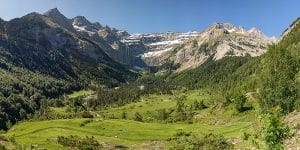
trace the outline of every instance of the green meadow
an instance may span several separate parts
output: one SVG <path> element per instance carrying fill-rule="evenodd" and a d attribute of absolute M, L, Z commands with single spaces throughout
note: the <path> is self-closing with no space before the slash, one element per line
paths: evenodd
<path fill-rule="evenodd" d="M 106 148 L 113 148 L 114 146 L 121 145 L 130 148 L 158 148 L 167 149 L 170 145 L 169 139 L 178 133 L 183 131 L 188 133 L 205 135 L 211 133 L 222 135 L 227 139 L 236 141 L 235 147 L 253 147 L 251 140 L 243 140 L 243 134 L 246 133 L 253 135 L 258 129 L 259 119 L 255 101 L 249 101 L 247 104 L 255 107 L 251 110 L 240 113 L 235 111 L 233 104 L 229 105 L 222 109 L 217 94 L 209 94 L 205 91 L 200 91 L 196 90 L 187 92 L 181 92 L 174 95 L 182 95 L 186 95 L 186 102 L 187 107 L 196 99 L 204 101 L 208 108 L 196 111 L 192 122 L 182 122 L 168 123 L 156 120 L 154 116 L 158 109 L 173 109 L 176 105 L 175 96 L 173 95 L 151 95 L 142 97 L 138 102 L 127 104 L 123 106 L 107 108 L 100 111 L 92 111 L 95 117 L 87 119 L 87 118 L 64 119 L 41 121 L 32 121 L 20 122 L 14 126 L 6 133 L 3 136 L 14 141 L 21 147 L 36 147 L 50 149 L 69 149 L 57 143 L 57 136 L 65 136 L 76 135 L 80 137 L 93 136 Z M 144 118 L 143 122 L 133 121 L 134 113 L 139 112 Z M 67 113 L 65 108 L 51 108 L 51 110 L 57 113 Z M 126 112 L 126 119 L 121 119 L 120 113 Z"/>

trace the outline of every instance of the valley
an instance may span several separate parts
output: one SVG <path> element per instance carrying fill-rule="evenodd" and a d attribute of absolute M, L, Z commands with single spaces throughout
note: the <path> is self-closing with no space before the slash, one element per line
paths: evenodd
<path fill-rule="evenodd" d="M 300 18 L 296 19 L 278 38 L 266 36 L 263 32 L 254 27 L 248 29 L 228 23 L 213 23 L 202 31 L 147 33 L 130 33 L 96 22 L 91 22 L 83 16 L 66 17 L 56 7 L 43 13 L 32 12 L 24 16 L 6 21 L 0 18 L 0 150 L 15 149 L 63 149 L 89 150 L 110 149 L 157 149 L 192 150 L 205 149 L 209 150 L 256 149 L 299 149 L 300 99 L 299 69 L 300 65 Z"/>
<path fill-rule="evenodd" d="M 209 108 L 197 111 L 194 111 L 202 115 L 196 115 L 193 123 L 168 123 L 163 120 L 157 119 L 158 111 L 165 109 L 174 109 L 176 105 L 176 101 L 172 95 L 152 95 L 143 97 L 140 102 L 130 104 L 114 108 L 107 108 L 106 110 L 93 112 L 97 117 L 89 119 L 68 119 L 44 121 L 38 121 L 19 123 L 15 126 L 4 136 L 15 139 L 16 143 L 26 147 L 34 146 L 44 148 L 52 148 L 65 149 L 60 145 L 56 141 L 58 135 L 65 136 L 71 135 L 86 136 L 92 136 L 97 139 L 101 139 L 101 142 L 105 148 L 110 149 L 117 145 L 121 145 L 128 148 L 160 148 L 158 149 L 172 148 L 172 142 L 171 138 L 182 132 L 192 134 L 197 134 L 204 135 L 210 133 L 224 135 L 225 137 L 237 142 L 237 147 L 251 146 L 250 140 L 242 140 L 242 133 L 253 134 L 255 129 L 255 125 L 260 121 L 256 118 L 258 114 L 255 109 L 241 114 L 236 113 L 232 105 L 227 106 L 226 110 L 214 110 L 214 96 L 206 95 L 204 91 L 191 91 L 184 94 L 188 95 L 186 105 L 191 105 L 195 99 L 205 100 L 205 104 L 209 104 Z M 144 117 L 142 122 L 134 120 L 134 115 L 137 111 Z M 120 117 L 124 111 L 126 114 L 126 118 Z M 65 109 L 61 108 L 61 113 L 67 113 Z M 256 104 L 253 102 L 248 102 L 249 105 Z"/>

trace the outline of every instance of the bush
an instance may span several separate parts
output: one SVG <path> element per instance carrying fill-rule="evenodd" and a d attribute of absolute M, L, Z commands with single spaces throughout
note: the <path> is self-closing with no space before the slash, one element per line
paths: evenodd
<path fill-rule="evenodd" d="M 98 142 L 94 137 L 88 137 L 88 136 L 84 138 L 80 138 L 77 136 L 72 136 L 72 135 L 68 137 L 60 136 L 58 136 L 57 139 L 58 144 L 60 144 L 66 147 L 70 147 L 71 149 L 88 150 L 96 150 L 103 149 L 103 145 Z"/>
<path fill-rule="evenodd" d="M 288 126 L 284 124 L 282 120 L 279 112 L 278 109 L 274 111 L 265 115 L 264 120 L 263 132 L 263 137 L 268 149 L 284 149 L 283 140 L 291 136 L 291 134 L 290 130 Z"/>
<path fill-rule="evenodd" d="M 84 120 L 80 125 L 80 127 L 83 127 L 88 124 L 92 122 L 94 120 L 90 119 L 86 119 L 88 120 Z"/>
<path fill-rule="evenodd" d="M 185 102 L 187 100 L 186 96 L 182 96 L 178 98 L 176 98 L 176 112 L 184 112 L 185 111 L 185 107 L 184 100 Z"/>
<path fill-rule="evenodd" d="M 141 114 L 137 112 L 134 114 L 134 119 L 135 121 L 139 121 L 142 122 L 143 120 L 143 118 Z"/>
<path fill-rule="evenodd" d="M 6 150 L 5 146 L 4 146 L 0 144 L 0 150 Z"/>
<path fill-rule="evenodd" d="M 189 133 L 183 130 L 178 130 L 175 135 L 176 137 L 185 136 L 190 136 L 191 135 L 190 131 Z"/>
<path fill-rule="evenodd" d="M 243 132 L 242 137 L 243 140 L 248 140 L 250 136 L 250 134 L 246 132 Z"/>
<path fill-rule="evenodd" d="M 160 109 L 158 110 L 157 111 L 157 119 L 160 120 L 167 120 L 169 117 L 169 113 L 165 110 L 167 109 Z"/>
<path fill-rule="evenodd" d="M 208 149 L 206 150 L 212 149 L 210 150 L 216 149 L 220 149 L 224 150 L 229 149 L 233 149 L 233 145 L 231 143 L 227 143 L 226 139 L 222 136 L 220 135 L 216 135 L 211 133 L 207 135 L 205 135 L 204 139 L 200 140 L 196 145 L 197 148 L 198 146 L 198 149 Z"/>
<path fill-rule="evenodd" d="M 191 106 L 191 110 L 201 110 L 207 108 L 208 108 L 204 103 L 202 99 L 200 102 L 196 100 L 195 100 Z"/>
<path fill-rule="evenodd" d="M 187 113 L 185 112 L 175 112 L 174 121 L 185 121 L 189 119 L 187 118 L 189 118 Z"/>
<path fill-rule="evenodd" d="M 246 109 L 244 109 L 244 105 L 247 99 L 245 95 L 241 93 L 239 93 L 235 95 L 234 99 L 235 107 L 238 112 L 242 112 Z"/>
<path fill-rule="evenodd" d="M 185 132 L 178 132 L 180 133 L 176 134 L 174 138 L 171 138 L 172 145 L 171 149 L 181 150 L 185 149 L 189 149 L 202 150 L 226 150 L 233 149 L 234 146 L 230 143 L 228 143 L 224 137 L 220 135 L 210 134 L 204 135 L 206 136 L 193 135 L 185 134 Z"/>
<path fill-rule="evenodd" d="M 85 111 L 81 113 L 81 117 L 84 118 L 93 118 L 93 116 L 90 112 L 86 111 Z"/>
<path fill-rule="evenodd" d="M 121 119 L 127 119 L 127 113 L 126 112 L 122 112 L 121 115 Z"/>

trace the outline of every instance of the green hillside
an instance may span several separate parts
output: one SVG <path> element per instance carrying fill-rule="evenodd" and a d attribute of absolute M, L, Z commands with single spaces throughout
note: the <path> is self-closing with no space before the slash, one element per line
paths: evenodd
<path fill-rule="evenodd" d="M 11 139 L 13 138 L 15 142 L 21 146 L 29 147 L 31 145 L 41 148 L 56 148 L 63 149 L 67 148 L 57 143 L 57 136 L 63 136 L 76 135 L 83 138 L 86 136 L 93 136 L 106 148 L 111 148 L 120 145 L 131 148 L 172 148 L 173 142 L 177 142 L 172 138 L 180 137 L 181 132 L 199 136 L 203 136 L 212 133 L 218 135 L 223 135 L 227 138 L 238 141 L 236 147 L 253 146 L 250 139 L 255 137 L 258 121 L 256 117 L 259 113 L 254 109 L 239 115 L 233 108 L 232 103 L 224 108 L 216 109 L 214 105 L 221 104 L 215 100 L 216 97 L 205 94 L 205 92 L 196 90 L 185 93 L 177 93 L 187 95 L 186 105 L 191 105 L 195 99 L 204 99 L 209 108 L 193 112 L 199 115 L 191 120 L 194 123 L 175 122 L 177 123 L 167 123 L 162 120 L 157 119 L 156 114 L 162 109 L 174 109 L 176 105 L 176 101 L 172 95 L 152 95 L 144 97 L 140 102 L 130 104 L 115 108 L 111 108 L 101 111 L 94 112 L 97 117 L 90 119 L 71 119 L 63 120 L 37 121 L 20 123 L 14 126 L 4 137 Z M 139 112 L 144 118 L 142 122 L 134 121 L 134 113 Z M 249 134 L 249 140 L 243 140 L 243 132 Z M 121 119 L 122 112 L 126 112 L 126 119 Z M 247 103 L 256 107 L 254 102 Z M 108 119 L 113 116 L 116 119 Z"/>
<path fill-rule="evenodd" d="M 1 90 L 0 97 L 0 106 L 1 110 L 0 119 L 0 129 L 7 129 L 13 124 L 20 120 L 32 118 L 36 111 L 42 109 L 43 101 L 55 105 L 56 101 L 65 94 L 88 87 L 101 86 L 113 87 L 125 82 L 132 81 L 137 77 L 137 73 L 130 71 L 130 69 L 114 61 L 100 48 L 92 42 L 67 31 L 45 16 L 36 13 L 32 13 L 22 17 L 6 22 L 1 20 L 0 27 L 0 79 Z"/>

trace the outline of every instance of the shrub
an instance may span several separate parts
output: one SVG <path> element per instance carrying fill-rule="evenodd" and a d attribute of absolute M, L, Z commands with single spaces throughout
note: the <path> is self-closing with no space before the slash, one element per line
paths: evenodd
<path fill-rule="evenodd" d="M 126 112 L 122 112 L 121 115 L 121 117 L 119 118 L 123 119 L 127 119 L 127 113 Z"/>
<path fill-rule="evenodd" d="M 244 110 L 244 105 L 247 99 L 245 95 L 241 93 L 239 93 L 235 95 L 234 99 L 235 107 L 238 112 L 243 112 Z"/>
<path fill-rule="evenodd" d="M 206 150 L 220 149 L 224 150 L 229 149 L 233 149 L 233 145 L 232 144 L 227 142 L 225 138 L 221 135 L 216 135 L 211 133 L 207 135 L 206 134 L 204 138 L 199 141 L 195 144 L 195 147 L 197 147 L 197 149 L 208 149 Z"/>
<path fill-rule="evenodd" d="M 176 98 L 177 103 L 176 101 L 176 112 L 184 112 L 185 108 L 184 100 L 185 102 L 187 100 L 186 96 L 182 96 L 178 98 Z"/>
<path fill-rule="evenodd" d="M 288 126 L 284 124 L 282 120 L 279 112 L 278 109 L 274 111 L 265 115 L 264 120 L 263 132 L 263 137 L 265 142 L 268 147 L 268 149 L 284 149 L 283 140 L 291 136 L 291 134 L 290 130 Z"/>
<path fill-rule="evenodd" d="M 207 108 L 207 107 L 204 103 L 202 99 L 200 102 L 196 100 L 195 100 L 191 106 L 191 109 L 194 110 L 201 110 Z"/>
<path fill-rule="evenodd" d="M 191 135 L 190 131 L 189 133 L 183 130 L 178 130 L 175 135 L 176 137 L 185 136 L 190 136 Z"/>
<path fill-rule="evenodd" d="M 86 119 L 88 120 L 84 120 L 80 125 L 80 127 L 83 127 L 88 124 L 92 122 L 94 120 L 90 119 Z"/>
<path fill-rule="evenodd" d="M 4 146 L 0 144 L 0 150 L 6 150 L 5 146 Z"/>
<path fill-rule="evenodd" d="M 176 112 L 174 117 L 174 121 L 186 121 L 188 118 L 188 114 L 185 112 Z"/>
<path fill-rule="evenodd" d="M 167 120 L 169 117 L 169 113 L 165 110 L 167 109 L 160 109 L 158 110 L 157 111 L 157 119 L 160 120 Z"/>
<path fill-rule="evenodd" d="M 174 140 L 173 141 L 171 149 L 181 150 L 186 149 L 190 149 L 216 150 L 226 150 L 233 149 L 233 145 L 230 143 L 228 143 L 224 137 L 220 135 L 211 134 L 211 133 L 204 136 L 194 135 L 188 135 L 183 132 L 179 132 L 179 133 L 175 135 L 175 138 L 170 138 Z"/>
<path fill-rule="evenodd" d="M 86 111 L 85 111 L 81 113 L 81 117 L 84 118 L 93 118 L 93 116 L 90 112 Z"/>
<path fill-rule="evenodd" d="M 250 136 L 250 134 L 246 132 L 243 132 L 242 137 L 243 140 L 248 140 Z"/>
<path fill-rule="evenodd" d="M 137 121 L 141 121 L 142 123 L 143 119 L 143 118 L 141 114 L 137 112 L 134 114 L 134 120 Z"/>
<path fill-rule="evenodd" d="M 57 139 L 58 144 L 60 144 L 66 147 L 70 147 L 71 149 L 88 150 L 96 150 L 103 149 L 103 145 L 98 142 L 94 137 L 88 137 L 88 136 L 84 138 L 80 138 L 77 136 L 72 136 L 72 135 L 68 137 L 60 136 L 58 136 Z"/>

